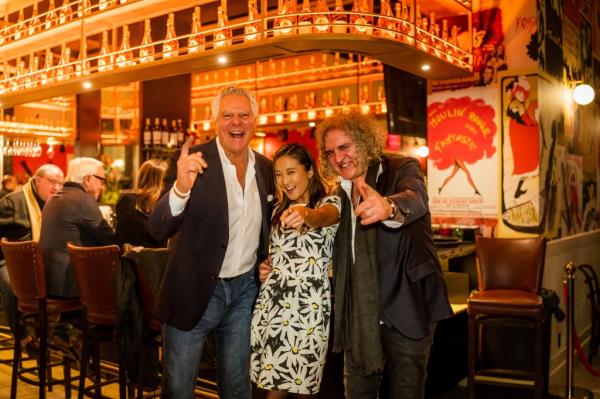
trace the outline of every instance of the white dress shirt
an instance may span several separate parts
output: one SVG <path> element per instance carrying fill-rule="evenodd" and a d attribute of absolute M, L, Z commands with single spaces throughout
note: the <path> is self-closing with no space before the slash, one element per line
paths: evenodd
<path fill-rule="evenodd" d="M 227 196 L 229 239 L 219 278 L 230 278 L 240 275 L 249 271 L 255 266 L 262 222 L 262 213 L 259 193 L 256 180 L 255 161 L 255 155 L 252 150 L 248 150 L 248 163 L 246 171 L 244 187 L 242 188 L 238 181 L 235 166 L 226 155 L 217 137 L 216 142 L 225 179 Z M 172 188 L 169 195 L 169 203 L 172 215 L 177 216 L 183 211 L 189 198 L 189 194 L 184 198 L 180 198 L 174 193 Z"/>

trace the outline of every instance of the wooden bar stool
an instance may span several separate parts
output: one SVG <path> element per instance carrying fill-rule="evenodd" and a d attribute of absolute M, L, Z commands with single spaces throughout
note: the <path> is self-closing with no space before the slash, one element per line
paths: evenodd
<path fill-rule="evenodd" d="M 117 300 L 117 276 L 120 266 L 120 248 L 115 245 L 92 247 L 81 247 L 69 242 L 67 246 L 80 294 L 80 298 L 84 311 L 84 332 L 78 398 L 81 399 L 85 396 L 102 398 L 101 387 L 117 381 L 113 379 L 101 382 L 100 367 L 100 353 L 99 348 L 101 342 L 115 342 L 117 338 L 115 332 L 118 311 Z M 125 399 L 127 386 L 126 369 L 120 351 L 118 351 L 118 373 L 119 395 L 120 399 Z M 95 377 L 93 385 L 87 388 L 85 386 L 85 380 L 90 356 Z"/>
<path fill-rule="evenodd" d="M 17 308 L 20 313 L 15 333 L 11 390 L 11 399 L 16 398 L 17 386 L 17 379 L 39 386 L 39 398 L 45 398 L 46 385 L 50 391 L 53 385 L 63 382 L 65 389 L 65 395 L 68 399 L 71 393 L 70 376 L 70 369 L 71 361 L 63 356 L 63 361 L 52 363 L 48 355 L 48 316 L 73 311 L 81 310 L 81 305 L 78 299 L 63 299 L 47 298 L 46 293 L 45 269 L 38 242 L 32 241 L 10 242 L 3 238 L 0 244 L 5 257 L 6 263 L 11 281 L 11 287 L 17 299 Z M 40 343 L 38 365 L 34 367 L 22 368 L 21 340 L 24 336 L 24 327 L 28 324 L 34 326 Z M 51 378 L 47 380 L 48 370 L 59 365 L 64 366 L 64 379 L 56 380 Z M 37 373 L 36 380 L 27 376 L 32 373 Z"/>
<path fill-rule="evenodd" d="M 548 331 L 546 317 L 540 292 L 545 258 L 546 240 L 542 237 L 531 238 L 507 239 L 476 237 L 476 252 L 479 292 L 471 294 L 468 300 L 468 384 L 469 398 L 474 399 L 480 386 L 490 385 L 532 390 L 536 399 L 547 397 L 548 387 L 548 368 L 546 359 L 548 348 Z M 532 329 L 534 338 L 532 352 L 533 370 L 523 370 L 520 364 L 512 368 L 489 365 L 484 361 L 484 343 L 488 330 L 494 328 Z"/>

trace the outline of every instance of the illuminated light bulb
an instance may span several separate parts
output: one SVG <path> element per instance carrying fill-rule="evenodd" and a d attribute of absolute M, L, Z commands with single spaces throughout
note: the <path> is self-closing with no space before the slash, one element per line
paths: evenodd
<path fill-rule="evenodd" d="M 427 146 L 423 145 L 424 146 L 419 146 L 415 151 L 415 153 L 418 157 L 425 158 L 429 155 L 429 149 Z"/>
<path fill-rule="evenodd" d="M 334 114 L 334 110 L 330 108 L 326 108 L 324 112 L 324 113 L 326 117 L 330 117 Z"/>
<path fill-rule="evenodd" d="M 281 114 L 276 114 L 275 117 L 275 122 L 278 123 L 282 123 L 284 119 L 284 116 Z"/>
<path fill-rule="evenodd" d="M 291 112 L 290 115 L 290 121 L 294 122 L 298 120 L 298 113 L 296 112 Z"/>
<path fill-rule="evenodd" d="M 139 55 L 140 63 L 145 63 L 154 61 L 155 48 L 154 50 L 153 40 L 151 36 L 151 30 L 150 19 L 146 19 L 145 22 L 144 34 L 140 48 Z"/>
<path fill-rule="evenodd" d="M 167 31 L 165 39 L 162 49 L 163 54 L 163 58 L 169 58 L 177 56 L 179 47 L 178 41 L 176 35 L 174 24 L 174 14 L 170 13 L 168 16 L 167 25 Z"/>
<path fill-rule="evenodd" d="M 188 40 L 188 53 L 196 53 L 205 50 L 205 38 L 201 31 L 201 20 L 200 7 L 195 7 L 194 12 L 192 18 L 192 34 Z"/>
<path fill-rule="evenodd" d="M 259 116 L 259 124 L 263 125 L 267 123 L 268 121 L 268 117 L 266 115 L 263 115 Z"/>
<path fill-rule="evenodd" d="M 572 95 L 573 99 L 577 104 L 582 105 L 586 105 L 590 103 L 594 100 L 595 94 L 593 87 L 587 84 L 580 84 L 574 88 Z"/>
<path fill-rule="evenodd" d="M 361 104 L 360 107 L 361 113 L 364 114 L 368 114 L 370 111 L 370 106 L 367 104 Z"/>
<path fill-rule="evenodd" d="M 203 124 L 203 130 L 206 131 L 210 130 L 211 126 L 211 122 L 209 121 L 204 121 Z"/>
<path fill-rule="evenodd" d="M 312 128 L 316 126 L 316 123 L 314 121 L 311 121 L 311 123 L 310 121 L 308 125 L 310 125 L 308 126 Z"/>
<path fill-rule="evenodd" d="M 309 110 L 307 113 L 308 120 L 309 119 L 315 119 L 316 117 L 316 111 L 312 110 Z"/>

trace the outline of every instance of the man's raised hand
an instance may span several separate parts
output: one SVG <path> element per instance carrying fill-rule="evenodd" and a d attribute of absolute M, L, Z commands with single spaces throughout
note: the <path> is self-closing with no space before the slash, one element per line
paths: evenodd
<path fill-rule="evenodd" d="M 194 139 L 194 136 L 189 136 L 186 140 L 181 149 L 181 153 L 177 162 L 177 174 L 176 189 L 182 193 L 188 193 L 191 189 L 199 173 L 203 173 L 204 169 L 207 168 L 207 164 L 201 152 L 196 152 L 189 155 L 189 149 Z"/>

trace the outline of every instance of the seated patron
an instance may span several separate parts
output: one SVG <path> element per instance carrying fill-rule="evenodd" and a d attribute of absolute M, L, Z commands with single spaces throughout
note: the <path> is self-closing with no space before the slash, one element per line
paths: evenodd
<path fill-rule="evenodd" d="M 166 240 L 158 241 L 150 233 L 148 229 L 148 216 L 154 208 L 160 196 L 163 180 L 168 164 L 164 161 L 156 159 L 150 159 L 142 164 L 140 168 L 137 180 L 136 189 L 129 191 L 124 191 L 119 198 L 116 205 L 116 237 L 117 243 L 121 246 L 126 243 L 136 246 L 141 246 L 149 248 L 155 248 L 166 247 Z"/>
<path fill-rule="evenodd" d="M 101 162 L 93 158 L 81 157 L 71 160 L 66 181 L 62 190 L 55 195 L 43 208 L 40 245 L 46 269 L 47 292 L 49 296 L 62 297 L 77 297 L 79 294 L 67 249 L 67 241 L 80 246 L 97 246 L 115 244 L 114 232 L 102 215 L 99 208 L 98 202 L 105 183 L 105 173 Z"/>

